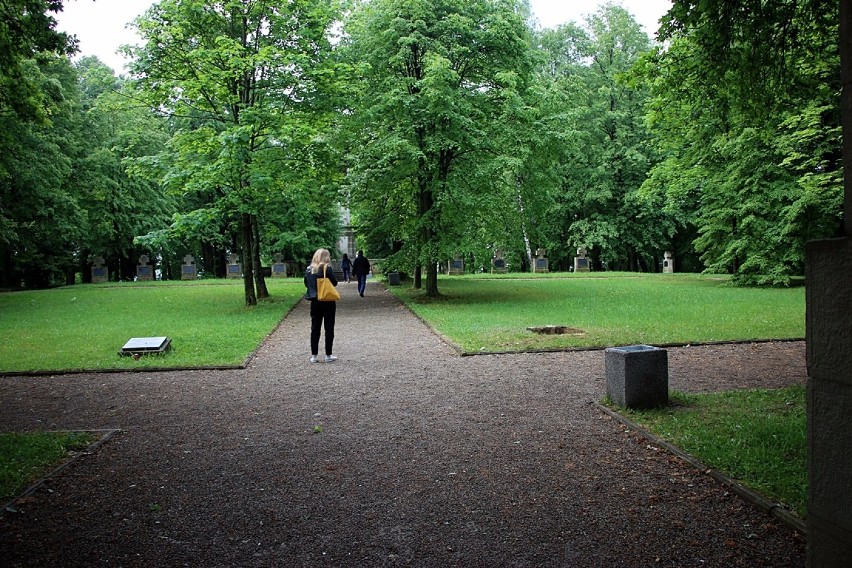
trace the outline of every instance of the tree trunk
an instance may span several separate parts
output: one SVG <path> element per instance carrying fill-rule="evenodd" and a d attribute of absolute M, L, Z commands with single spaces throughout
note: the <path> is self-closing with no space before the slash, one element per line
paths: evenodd
<path fill-rule="evenodd" d="M 254 279 L 252 267 L 252 256 L 251 252 L 252 244 L 252 230 L 251 215 L 243 213 L 241 217 L 242 264 L 245 300 L 245 306 L 253 306 L 257 305 L 257 298 L 255 294 L 254 283 Z"/>
<path fill-rule="evenodd" d="M 270 297 L 262 269 L 260 254 L 260 235 L 258 219 L 256 215 L 251 215 L 252 227 L 252 260 L 258 299 L 264 299 Z"/>
<path fill-rule="evenodd" d="M 423 184 L 421 187 L 419 203 L 419 214 L 421 225 L 420 235 L 421 245 L 421 255 L 424 250 L 426 254 L 426 295 L 430 297 L 436 297 L 439 295 L 437 283 L 437 260 L 434 256 L 434 248 L 433 246 L 434 232 L 431 226 L 431 211 L 434 204 L 432 191 Z"/>
<path fill-rule="evenodd" d="M 516 195 L 519 211 L 521 218 L 521 227 L 523 239 L 525 247 L 526 259 L 531 272 L 533 265 L 534 267 L 531 246 L 525 216 L 525 210 L 523 198 L 521 192 L 521 181 L 516 179 Z"/>

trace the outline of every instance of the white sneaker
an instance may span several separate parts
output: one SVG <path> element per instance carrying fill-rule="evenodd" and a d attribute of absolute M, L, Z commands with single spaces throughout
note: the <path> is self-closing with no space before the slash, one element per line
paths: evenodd
<path fill-rule="evenodd" d="M 325 362 L 328 363 L 332 362 L 338 359 L 337 358 L 337 357 L 333 355 L 326 355 L 325 358 Z"/>
<path fill-rule="evenodd" d="M 313 354 L 310 358 L 310 362 L 313 363 L 317 363 L 318 361 L 318 360 L 317 356 L 313 356 Z"/>

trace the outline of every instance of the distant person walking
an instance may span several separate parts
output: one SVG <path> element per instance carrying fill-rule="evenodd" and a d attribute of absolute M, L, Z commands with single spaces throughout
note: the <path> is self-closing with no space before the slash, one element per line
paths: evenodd
<path fill-rule="evenodd" d="M 323 274 L 337 287 L 338 282 L 330 265 L 330 254 L 327 249 L 321 248 L 314 253 L 312 260 L 305 273 L 304 282 L 307 290 L 305 296 L 310 302 L 311 330 L 310 341 L 311 352 L 310 363 L 318 363 L 319 341 L 323 325 L 325 330 L 325 362 L 329 363 L 338 359 L 333 354 L 334 331 L 336 310 L 336 301 L 318 301 L 317 296 L 317 277 L 321 278 Z"/>
<path fill-rule="evenodd" d="M 348 256 L 348 254 L 344 253 L 342 258 L 341 265 L 342 270 L 343 274 L 343 278 L 346 283 L 350 283 L 350 275 L 352 267 L 352 263 Z"/>
<path fill-rule="evenodd" d="M 363 255 L 363 251 L 358 250 L 353 264 L 352 273 L 357 279 L 359 296 L 364 297 L 367 276 L 370 271 L 370 262 Z"/>

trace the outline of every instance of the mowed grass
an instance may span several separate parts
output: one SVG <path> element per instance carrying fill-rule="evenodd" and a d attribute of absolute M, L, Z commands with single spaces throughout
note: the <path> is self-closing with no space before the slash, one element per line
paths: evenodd
<path fill-rule="evenodd" d="M 301 279 L 268 280 L 271 297 L 252 307 L 245 307 L 242 281 L 210 280 L 202 281 L 80 285 L 56 289 L 7 293 L 0 294 L 0 372 L 118 369 L 161 367 L 227 366 L 242 364 L 305 292 Z M 145 355 L 138 360 L 118 356 L 118 351 L 132 337 L 170 337 L 173 348 L 162 355 Z"/>
<path fill-rule="evenodd" d="M 70 452 L 84 450 L 94 441 L 95 436 L 85 432 L 34 432 L 32 433 L 0 433 L 0 500 L 5 503 L 21 493 L 26 487 L 32 484 L 70 456 Z"/>
<path fill-rule="evenodd" d="M 646 411 L 617 410 L 658 436 L 676 445 L 708 466 L 721 471 L 767 497 L 786 506 L 805 519 L 807 496 L 807 428 L 805 387 L 793 386 L 785 389 L 735 391 L 722 393 L 696 394 L 671 393 L 671 402 L 668 407 Z"/>
<path fill-rule="evenodd" d="M 805 330 L 805 291 L 803 287 L 782 289 L 733 287 L 725 276 L 651 274 L 647 275 L 606 273 L 588 277 L 574 275 L 556 278 L 552 275 L 522 279 L 475 277 L 443 277 L 439 279 L 440 299 L 428 299 L 421 291 L 405 286 L 391 288 L 412 310 L 465 352 L 490 352 L 599 347 L 634 344 L 653 344 L 657 345 L 727 341 L 803 338 Z M 541 335 L 527 329 L 549 325 L 571 327 L 579 331 L 575 334 Z"/>

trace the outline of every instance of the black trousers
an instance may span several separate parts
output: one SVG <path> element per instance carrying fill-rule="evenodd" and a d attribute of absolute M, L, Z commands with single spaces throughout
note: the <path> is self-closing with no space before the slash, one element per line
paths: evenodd
<path fill-rule="evenodd" d="M 336 302 L 323 302 L 316 300 L 310 300 L 311 330 L 311 355 L 318 355 L 319 341 L 322 327 L 325 326 L 325 354 L 331 356 L 333 347 L 335 319 L 336 311 Z"/>

